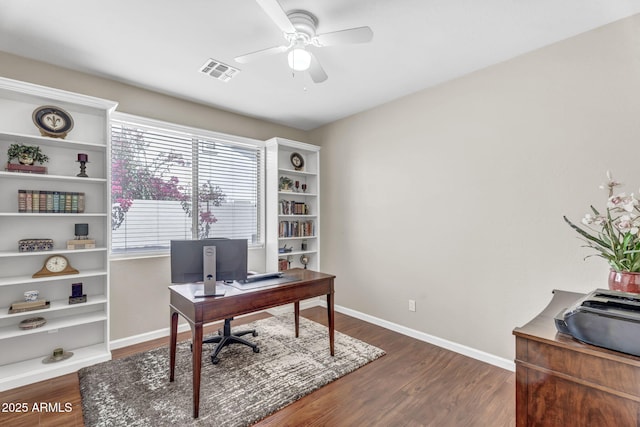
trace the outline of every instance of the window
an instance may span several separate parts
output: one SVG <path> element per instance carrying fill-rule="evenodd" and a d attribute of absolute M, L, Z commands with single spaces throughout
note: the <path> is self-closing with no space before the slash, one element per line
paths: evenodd
<path fill-rule="evenodd" d="M 213 237 L 246 238 L 250 244 L 261 244 L 263 151 L 262 142 L 183 127 L 122 114 L 114 114 L 111 124 L 112 253 L 167 251 L 172 239 L 195 239 Z"/>

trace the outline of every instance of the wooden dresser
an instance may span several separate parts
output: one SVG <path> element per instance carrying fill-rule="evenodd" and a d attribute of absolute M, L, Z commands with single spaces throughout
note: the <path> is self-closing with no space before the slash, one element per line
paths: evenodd
<path fill-rule="evenodd" d="M 640 358 L 582 343 L 567 335 L 557 333 L 554 322 L 555 316 L 583 296 L 583 294 L 554 290 L 551 302 L 539 315 L 522 327 L 513 330 L 516 340 L 516 426 L 536 426 L 589 427 L 610 426 L 615 427 L 640 426 Z"/>

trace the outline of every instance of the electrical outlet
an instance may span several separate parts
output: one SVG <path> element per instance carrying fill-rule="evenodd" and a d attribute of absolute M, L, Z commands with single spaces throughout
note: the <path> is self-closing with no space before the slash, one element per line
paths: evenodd
<path fill-rule="evenodd" d="M 416 311 L 416 304 L 415 300 L 411 300 L 410 298 L 409 303 L 409 311 L 414 312 Z"/>

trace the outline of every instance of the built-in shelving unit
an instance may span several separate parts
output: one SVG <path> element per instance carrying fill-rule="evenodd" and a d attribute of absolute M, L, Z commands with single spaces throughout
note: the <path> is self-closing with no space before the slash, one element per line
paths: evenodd
<path fill-rule="evenodd" d="M 305 267 L 302 260 L 307 259 L 307 269 L 320 270 L 320 206 L 319 153 L 320 147 L 305 143 L 274 137 L 266 142 L 266 168 L 267 172 L 266 189 L 267 218 L 266 243 L 266 271 L 284 270 L 284 268 Z M 290 158 L 295 153 L 302 157 L 305 165 L 296 169 Z M 290 185 L 284 185 L 286 180 Z"/>
<path fill-rule="evenodd" d="M 109 338 L 109 269 L 108 258 L 110 239 L 109 133 L 109 116 L 116 106 L 114 102 L 16 81 L 0 78 L 0 167 L 0 258 L 0 348 L 0 391 L 72 372 L 82 367 L 110 359 Z M 35 190 L 53 192 L 80 192 L 85 194 L 85 209 L 84 213 L 18 212 L 18 190 Z M 46 174 L 11 172 L 4 170 L 8 160 L 7 151 L 11 144 L 36 145 L 49 157 Z M 32 111 L 41 106 L 54 106 L 64 109 L 73 118 L 74 126 L 65 139 L 42 136 L 32 120 Z M 64 255 L 79 273 L 32 278 L 33 274 L 41 269 L 47 258 L 52 255 Z M 41 298 L 50 302 L 48 308 L 9 314 L 11 304 L 24 300 L 24 291 L 38 290 Z M 89 237 L 96 241 L 96 248 L 69 250 L 65 242 L 74 239 L 75 223 L 89 223 Z M 18 243 L 21 239 L 53 239 L 53 251 L 19 252 Z M 87 295 L 87 302 L 69 304 L 72 283 L 83 283 L 83 293 Z M 71 358 L 53 363 L 42 363 L 57 347 L 74 354 Z M 32 329 L 20 329 L 19 322 L 34 317 L 44 317 L 45 325 Z M 87 177 L 79 177 L 78 153 L 88 154 Z"/>

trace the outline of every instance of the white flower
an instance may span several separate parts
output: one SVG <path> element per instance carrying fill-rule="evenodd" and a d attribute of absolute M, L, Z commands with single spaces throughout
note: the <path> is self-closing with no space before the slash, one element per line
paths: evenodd
<path fill-rule="evenodd" d="M 607 206 L 610 209 L 621 209 L 627 212 L 631 212 L 635 209 L 633 208 L 638 205 L 638 199 L 637 201 L 632 193 L 629 197 L 624 193 L 620 193 L 620 194 L 612 196 L 608 199 Z"/>
<path fill-rule="evenodd" d="M 582 220 L 583 225 L 589 225 L 587 226 L 593 225 L 602 226 L 606 223 L 606 218 L 601 215 L 595 216 L 589 213 L 586 213 Z"/>
<path fill-rule="evenodd" d="M 640 230 L 633 220 L 630 215 L 622 215 L 615 223 L 616 228 L 621 232 L 626 234 L 627 233 L 635 234 L 637 235 L 639 230 Z"/>
<path fill-rule="evenodd" d="M 610 191 L 609 192 L 610 197 L 613 193 L 613 189 L 614 187 L 622 185 L 621 183 L 614 180 L 609 170 L 606 174 L 607 175 L 608 181 L 606 184 L 602 184 L 600 185 L 600 189 L 607 189 Z"/>

